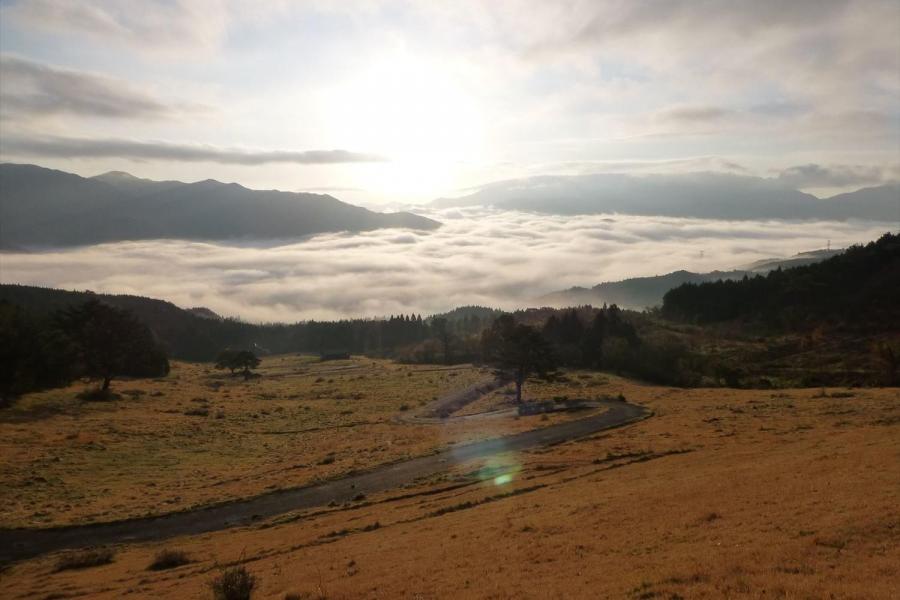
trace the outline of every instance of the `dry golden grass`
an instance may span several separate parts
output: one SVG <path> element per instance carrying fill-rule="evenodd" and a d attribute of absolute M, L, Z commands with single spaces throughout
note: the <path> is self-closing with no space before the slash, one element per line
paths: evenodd
<path fill-rule="evenodd" d="M 619 393 L 656 411 L 653 418 L 577 442 L 455 466 L 454 471 L 418 485 L 368 498 L 368 503 L 289 514 L 252 527 L 181 539 L 117 548 L 116 562 L 88 570 L 53 573 L 56 557 L 46 556 L 12 566 L 0 580 L 0 597 L 37 598 L 52 596 L 209 598 L 208 582 L 225 566 L 242 563 L 259 581 L 253 598 L 282 599 L 291 594 L 301 598 L 615 598 L 640 599 L 715 598 L 895 598 L 900 583 L 900 400 L 896 389 L 825 390 L 787 390 L 783 391 L 679 390 L 640 385 L 610 375 L 602 385 L 574 374 L 568 396 Z M 170 571 L 146 572 L 156 553 L 169 546 L 187 552 L 195 562 Z M 559 396 L 559 388 L 540 392 Z"/>
<path fill-rule="evenodd" d="M 259 370 L 262 377 L 247 381 L 213 369 L 211 365 L 175 362 L 170 376 L 154 380 L 117 381 L 113 387 L 121 399 L 108 402 L 82 402 L 75 397 L 85 388 L 81 384 L 26 396 L 11 409 L 0 411 L 0 526 L 41 526 L 102 521 L 166 512 L 292 487 L 401 459 L 426 454 L 450 443 L 458 443 L 546 425 L 532 419 L 499 423 L 455 422 L 442 428 L 397 422 L 396 418 L 436 398 L 492 377 L 489 370 L 466 366 L 411 366 L 363 358 L 324 362 L 308 356 L 287 355 L 265 358 Z"/>

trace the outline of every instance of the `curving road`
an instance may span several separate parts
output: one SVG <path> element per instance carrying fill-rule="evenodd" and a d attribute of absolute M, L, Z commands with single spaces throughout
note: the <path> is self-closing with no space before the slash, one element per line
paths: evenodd
<path fill-rule="evenodd" d="M 624 402 L 610 400 L 597 403 L 608 408 L 605 412 L 539 429 L 449 448 L 438 453 L 386 465 L 324 483 L 277 491 L 254 497 L 176 513 L 104 523 L 40 529 L 0 529 L 0 563 L 24 559 L 48 552 L 88 546 L 158 540 L 185 535 L 194 535 L 243 525 L 296 510 L 328 505 L 332 501 L 339 503 L 350 501 L 359 494 L 370 494 L 392 489 L 447 470 L 453 464 L 506 452 L 523 450 L 565 442 L 642 419 L 650 415 L 648 409 Z"/>

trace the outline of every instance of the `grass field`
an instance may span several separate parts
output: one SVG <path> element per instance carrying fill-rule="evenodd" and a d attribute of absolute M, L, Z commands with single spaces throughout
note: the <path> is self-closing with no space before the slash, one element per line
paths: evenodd
<path fill-rule="evenodd" d="M 25 396 L 11 409 L 0 412 L 0 501 L 4 505 L 0 526 L 39 526 L 104 521 L 182 509 L 299 485 L 388 462 L 425 454 L 444 446 L 545 425 L 536 419 L 452 422 L 438 427 L 396 422 L 397 416 L 411 413 L 434 398 L 491 378 L 491 371 L 474 367 L 410 366 L 363 358 L 324 362 L 308 356 L 278 356 L 265 359 L 259 371 L 261 377 L 247 381 L 206 365 L 175 362 L 169 376 L 156 380 L 119 381 L 113 385 L 121 398 L 108 402 L 84 402 L 76 398 L 83 385 Z M 547 392 L 539 385 L 533 386 L 535 395 Z"/>
<path fill-rule="evenodd" d="M 684 390 L 637 384 L 611 375 L 569 372 L 567 382 L 529 387 L 534 397 L 618 395 L 653 409 L 653 418 L 563 445 L 456 465 L 445 475 L 353 503 L 289 514 L 249 527 L 162 542 L 116 547 L 110 561 L 83 569 L 58 570 L 60 553 L 12 565 L 0 577 L 0 596 L 12 598 L 121 597 L 211 598 L 209 582 L 228 566 L 241 564 L 259 579 L 254 597 L 283 600 L 294 598 L 610 598 L 675 600 L 681 598 L 895 598 L 900 585 L 900 404 L 897 389 Z M 85 460 L 61 489 L 78 490 L 90 504 L 80 518 L 97 512 L 102 499 L 88 491 L 89 463 L 112 497 L 122 498 L 138 480 L 160 495 L 179 493 L 192 502 L 299 481 L 426 450 L 457 436 L 474 437 L 547 424 L 540 418 L 506 418 L 428 426 L 393 422 L 403 403 L 428 402 L 440 390 L 462 386 L 485 375 L 472 368 L 448 371 L 369 361 L 317 365 L 286 357 L 266 361 L 263 379 L 246 384 L 205 371 L 206 366 L 176 365 L 173 380 L 132 384 L 147 394 L 111 405 L 71 407 L 52 393 L 29 398 L 3 423 L 5 451 L 15 446 L 31 467 L 7 458 L 4 468 L 21 478 L 59 452 L 62 460 L 42 473 L 65 475 L 64 461 Z M 356 419 L 374 424 L 331 430 L 310 442 L 300 434 L 261 434 L 275 429 L 333 427 Z M 119 461 L 152 447 L 170 462 L 151 462 L 127 475 Z M 21 505 L 8 522 L 31 521 L 39 503 L 35 484 L 19 489 L 35 506 Z M 147 570 L 161 551 L 181 551 L 189 562 L 171 569 Z M 149 415 L 155 420 L 141 425 L 148 435 L 120 437 L 97 424 L 105 422 L 118 433 Z M 208 399 L 210 417 L 185 417 L 200 389 Z M 243 476 L 252 482 L 223 485 L 207 497 L 204 490 L 216 479 Z M 167 414 L 151 390 L 166 389 L 179 412 Z M 50 523 L 71 519 L 62 505 L 46 507 Z M 480 399 L 482 411 L 502 405 L 502 393 Z M 291 469 L 292 463 L 315 464 L 331 452 L 336 456 L 333 464 Z M 118 460 L 92 458 L 119 445 Z M 364 393 L 367 403 L 334 396 Z M 110 506 L 108 516 L 128 513 L 129 509 Z M 66 435 L 94 431 L 92 440 Z M 373 438 L 387 449 L 372 454 Z M 139 503 L 146 488 L 131 490 Z M 85 449 L 88 444 L 107 445 L 107 450 Z M 212 412 L 226 411 L 218 426 Z M 320 370 L 350 367 L 327 376 Z M 190 482 L 196 469 L 206 477 Z"/>

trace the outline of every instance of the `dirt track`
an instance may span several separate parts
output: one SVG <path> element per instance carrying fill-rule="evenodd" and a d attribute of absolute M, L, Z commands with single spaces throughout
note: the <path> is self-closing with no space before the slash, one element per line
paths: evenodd
<path fill-rule="evenodd" d="M 521 451 L 536 447 L 558 444 L 629 423 L 649 416 L 649 412 L 642 407 L 618 401 L 602 401 L 607 410 L 603 413 L 534 430 L 446 449 L 435 454 L 381 466 L 366 472 L 346 476 L 333 481 L 275 492 L 203 508 L 152 517 L 89 525 L 41 529 L 0 529 L 0 562 L 9 562 L 63 549 L 109 544 L 150 541 L 185 535 L 194 535 L 244 525 L 292 511 L 351 501 L 360 494 L 371 494 L 395 488 L 446 470 L 453 464 L 506 452 Z"/>

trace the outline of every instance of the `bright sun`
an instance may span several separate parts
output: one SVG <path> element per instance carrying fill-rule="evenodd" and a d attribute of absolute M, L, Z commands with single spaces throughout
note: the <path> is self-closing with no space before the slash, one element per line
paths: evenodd
<path fill-rule="evenodd" d="M 384 155 L 389 161 L 362 169 L 365 186 L 403 198 L 428 197 L 436 191 L 454 187 L 457 174 L 464 165 L 478 159 L 483 151 L 483 116 L 475 97 L 454 81 L 442 65 L 417 60 L 405 54 L 380 58 L 353 79 L 328 96 L 335 100 L 329 111 L 335 132 L 346 146 Z"/>

